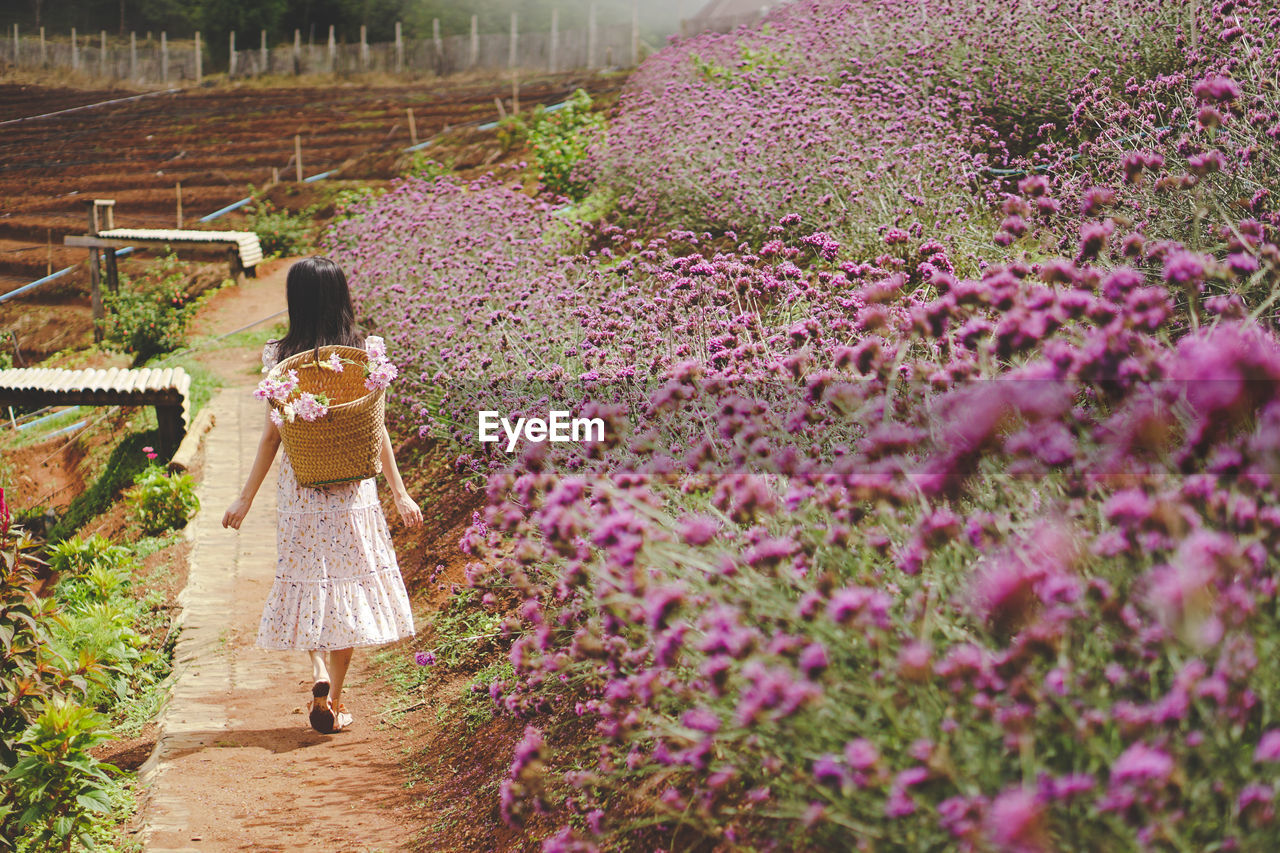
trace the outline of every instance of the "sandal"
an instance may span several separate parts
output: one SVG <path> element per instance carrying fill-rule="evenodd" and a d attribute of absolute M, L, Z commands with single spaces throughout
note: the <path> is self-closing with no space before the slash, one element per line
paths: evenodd
<path fill-rule="evenodd" d="M 318 681 L 313 685 L 312 692 L 313 698 L 310 709 L 309 720 L 311 727 L 319 733 L 330 733 L 334 731 L 335 715 L 329 704 L 328 697 L 330 689 L 329 681 Z"/>
<path fill-rule="evenodd" d="M 338 732 L 343 730 L 351 725 L 353 721 L 353 717 L 347 710 L 345 704 L 340 704 L 336 710 L 333 732 Z"/>

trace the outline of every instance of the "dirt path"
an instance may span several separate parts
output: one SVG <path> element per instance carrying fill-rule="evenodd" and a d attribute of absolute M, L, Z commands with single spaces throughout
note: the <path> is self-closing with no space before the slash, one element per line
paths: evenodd
<path fill-rule="evenodd" d="M 240 489 L 252 460 L 262 422 L 262 405 L 252 399 L 247 354 L 223 352 L 224 381 L 232 382 L 209 403 L 216 421 L 205 441 L 203 478 L 198 492 L 203 508 L 193 523 L 193 546 L 188 585 L 182 596 L 184 627 L 175 651 L 176 684 L 161 724 L 156 750 L 141 772 L 140 835 L 148 851 L 389 851 L 406 849 L 415 828 L 401 816 L 409 801 L 394 742 L 375 726 L 379 703 L 366 651 L 357 651 L 343 699 L 357 720 L 352 728 L 337 735 L 320 735 L 309 728 L 304 711 L 310 688 L 310 667 L 303 652 L 268 652 L 254 647 L 258 620 L 275 571 L 275 472 L 273 467 L 239 533 L 221 528 L 221 514 Z M 267 279 L 225 297 L 214 313 L 242 324 L 270 313 L 272 292 L 283 305 L 283 265 Z M 258 315 L 241 311 L 251 304 Z"/>

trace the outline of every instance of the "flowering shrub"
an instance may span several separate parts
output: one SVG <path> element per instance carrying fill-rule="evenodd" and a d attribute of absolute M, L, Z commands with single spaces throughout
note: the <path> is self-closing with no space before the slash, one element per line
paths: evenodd
<path fill-rule="evenodd" d="M 567 107 L 549 115 L 536 110 L 527 129 L 527 141 L 539 170 L 543 188 L 552 194 L 580 200 L 586 195 L 590 185 L 574 172 L 585 156 L 590 145 L 604 136 L 604 120 L 600 114 L 592 112 L 592 100 L 585 90 L 577 89 L 569 100 Z"/>
<path fill-rule="evenodd" d="M 106 311 L 105 340 L 123 351 L 134 355 L 136 363 L 140 364 L 155 355 L 178 349 L 184 344 L 186 327 L 194 309 L 186 291 L 188 268 L 173 255 L 166 255 L 157 266 L 136 282 L 125 275 L 120 276 L 120 289 L 115 293 L 105 292 L 103 298 Z"/>
<path fill-rule="evenodd" d="M 184 526 L 189 519 L 199 508 L 199 500 L 195 493 L 195 482 L 189 474 L 169 474 L 164 467 L 152 462 L 135 478 L 133 488 L 126 493 L 126 497 L 143 529 L 150 536 Z"/>
<path fill-rule="evenodd" d="M 303 254 L 314 242 L 314 208 L 308 208 L 295 213 L 283 208 L 277 208 L 268 198 L 260 198 L 246 212 L 249 230 L 257 234 L 264 257 L 282 257 Z"/>
<path fill-rule="evenodd" d="M 573 232 L 542 203 L 493 182 L 403 181 L 327 238 L 351 274 L 361 314 L 412 355 L 396 406 L 402 419 L 459 441 L 465 465 L 484 478 L 487 503 L 462 540 L 482 607 L 502 617 L 514 673 L 489 685 L 495 706 L 529 724 L 501 790 L 500 813 L 513 824 L 539 809 L 566 817 L 544 850 L 713 845 L 751 849 L 1266 849 L 1274 835 L 1279 746 L 1275 547 L 1280 543 L 1280 342 L 1274 333 L 1280 222 L 1265 186 L 1274 179 L 1278 11 L 1258 2 L 1174 5 L 1078 2 L 1048 20 L 953 2 L 790 3 L 759 30 L 685 41 L 645 63 L 593 163 L 597 182 L 626 190 L 629 221 Z M 533 411 L 555 396 L 608 419 L 607 440 L 579 446 L 528 445 L 514 458 L 480 448 L 471 428 L 477 407 Z M 550 733 L 556 718 L 580 718 L 594 737 L 567 752 Z M 680 226 L 658 238 L 635 227 L 642 221 Z M 639 813 L 659 829 L 637 829 L 616 816 Z"/>

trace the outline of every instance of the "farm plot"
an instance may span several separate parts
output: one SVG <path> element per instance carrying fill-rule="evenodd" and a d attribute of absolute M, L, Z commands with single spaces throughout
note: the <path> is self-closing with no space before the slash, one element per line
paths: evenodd
<path fill-rule="evenodd" d="M 86 108 L 51 117 L 8 124 L 0 140 L 0 292 L 7 292 L 46 273 L 83 260 L 84 251 L 62 249 L 62 236 L 85 230 L 85 199 L 107 196 L 116 200 L 116 224 L 123 227 L 172 227 L 175 222 L 175 184 L 181 182 L 188 222 L 245 196 L 248 185 L 261 186 L 269 182 L 276 167 L 285 181 L 294 178 L 294 135 L 300 135 L 306 176 L 340 166 L 370 152 L 395 149 L 410 144 L 406 109 L 413 108 L 420 139 L 445 127 L 495 117 L 494 98 L 511 94 L 508 84 L 473 82 L 431 86 L 421 85 L 199 89 Z M 0 122 L 120 97 L 129 93 L 103 91 L 94 93 L 0 84 Z M 598 90 L 605 82 L 562 75 L 527 82 L 520 91 L 522 104 L 554 103 L 580 87 Z M 390 177 L 390 161 L 381 167 L 387 174 L 360 173 L 365 178 Z"/>

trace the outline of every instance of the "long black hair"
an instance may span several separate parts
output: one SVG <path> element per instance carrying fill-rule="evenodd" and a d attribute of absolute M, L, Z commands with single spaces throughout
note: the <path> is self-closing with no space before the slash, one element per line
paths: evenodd
<path fill-rule="evenodd" d="M 327 345 L 362 346 L 363 341 L 354 319 L 354 313 L 346 277 L 339 265 L 328 258 L 316 256 L 297 261 L 289 270 L 286 284 L 289 321 L 289 332 L 277 343 L 276 358 L 280 361 L 297 353 Z"/>

